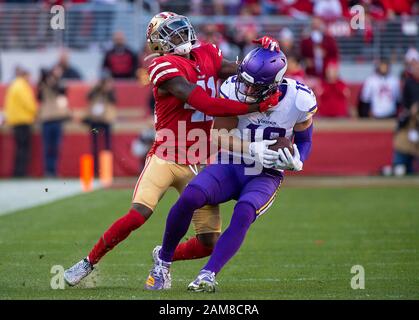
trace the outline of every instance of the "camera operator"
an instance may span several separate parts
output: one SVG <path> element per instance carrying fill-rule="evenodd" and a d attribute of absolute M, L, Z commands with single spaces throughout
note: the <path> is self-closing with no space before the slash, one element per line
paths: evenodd
<path fill-rule="evenodd" d="M 41 105 L 39 117 L 42 124 L 42 137 L 43 149 L 44 171 L 44 175 L 48 177 L 55 177 L 57 174 L 57 165 L 59 154 L 60 146 L 62 139 L 62 126 L 63 122 L 71 118 L 71 113 L 68 105 L 68 101 L 66 95 L 66 88 L 62 79 L 63 69 L 57 65 L 51 70 L 41 70 L 41 76 L 38 85 L 38 99 Z"/>
<path fill-rule="evenodd" d="M 103 72 L 99 81 L 89 92 L 87 98 L 89 104 L 86 117 L 83 121 L 90 126 L 90 130 L 92 147 L 92 152 L 94 160 L 94 168 L 95 174 L 97 177 L 99 173 L 98 160 L 100 150 L 111 150 L 111 145 L 112 135 L 111 137 L 112 125 L 116 118 L 116 99 L 113 79 L 108 72 Z"/>

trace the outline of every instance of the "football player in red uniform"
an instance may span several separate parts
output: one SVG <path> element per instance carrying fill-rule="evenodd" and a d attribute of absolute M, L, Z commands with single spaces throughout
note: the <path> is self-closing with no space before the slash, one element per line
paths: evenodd
<path fill-rule="evenodd" d="M 197 165 L 203 164 L 210 154 L 205 151 L 198 155 L 190 150 L 198 143 L 195 139 L 188 139 L 192 133 L 193 138 L 198 132 L 206 136 L 204 145 L 208 145 L 212 123 L 212 116 L 222 117 L 244 114 L 258 111 L 262 112 L 277 104 L 279 97 L 279 91 L 259 104 L 246 104 L 232 100 L 217 98 L 216 84 L 219 78 L 224 78 L 236 73 L 237 64 L 223 59 L 221 51 L 215 45 L 204 43 L 198 43 L 194 30 L 187 17 L 181 16 L 171 12 L 162 12 L 153 17 L 148 26 L 147 33 L 147 42 L 156 56 L 148 68 L 150 80 L 153 86 L 153 93 L 156 101 L 155 114 L 156 139 L 147 157 L 146 163 L 134 189 L 131 208 L 128 213 L 113 223 L 110 227 L 100 238 L 87 257 L 65 271 L 64 278 L 69 285 L 76 285 L 93 270 L 93 266 L 109 251 L 122 241 L 134 230 L 143 225 L 153 212 L 157 204 L 168 188 L 173 186 L 180 194 L 199 169 Z M 200 258 L 210 254 L 221 231 L 221 222 L 218 206 L 207 206 L 195 212 L 193 220 L 196 236 L 179 245 L 172 260 L 180 260 Z M 274 50 L 279 50 L 277 42 L 267 36 L 255 41 L 262 46 Z M 158 247 L 152 252 L 158 252 Z M 148 282 L 154 281 L 149 278 Z"/>

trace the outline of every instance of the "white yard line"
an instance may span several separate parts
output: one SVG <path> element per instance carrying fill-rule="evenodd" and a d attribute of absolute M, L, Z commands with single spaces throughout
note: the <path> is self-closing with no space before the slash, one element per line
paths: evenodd
<path fill-rule="evenodd" d="M 12 213 L 16 211 L 52 202 L 79 194 L 83 193 L 81 184 L 78 179 L 27 179 L 21 180 L 13 179 L 11 180 L 0 180 L 0 216 L 3 215 Z M 93 187 L 94 190 L 100 188 L 99 182 L 95 180 Z"/>

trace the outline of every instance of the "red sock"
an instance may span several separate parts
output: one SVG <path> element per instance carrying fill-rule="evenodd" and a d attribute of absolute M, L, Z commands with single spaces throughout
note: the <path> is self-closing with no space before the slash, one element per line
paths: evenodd
<path fill-rule="evenodd" d="M 194 237 L 180 244 L 176 248 L 172 261 L 181 260 L 199 259 L 210 255 L 212 253 L 213 249 L 209 247 L 204 246 L 196 237 Z"/>
<path fill-rule="evenodd" d="M 118 243 L 122 241 L 134 230 L 140 227 L 146 221 L 143 215 L 139 212 L 131 208 L 129 212 L 125 215 L 113 223 L 110 227 L 102 236 L 98 241 L 91 251 L 88 256 L 89 262 L 93 265 L 97 263 L 106 253 L 114 248 Z"/>

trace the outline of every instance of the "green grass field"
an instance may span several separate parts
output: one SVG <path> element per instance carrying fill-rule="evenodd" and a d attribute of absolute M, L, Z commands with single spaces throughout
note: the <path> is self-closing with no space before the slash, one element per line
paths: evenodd
<path fill-rule="evenodd" d="M 74 197 L 0 217 L 0 299 L 419 299 L 419 188 L 387 187 L 363 188 L 290 188 L 283 187 L 273 207 L 253 225 L 241 250 L 218 276 L 219 290 L 214 294 L 186 292 L 186 285 L 194 278 L 205 260 L 175 262 L 172 268 L 173 290 L 162 292 L 148 292 L 143 290 L 143 285 L 151 265 L 150 253 L 153 247 L 161 242 L 167 212 L 176 197 L 175 192 L 169 192 L 162 201 L 150 221 L 104 258 L 98 266 L 97 271 L 77 287 L 54 291 L 50 286 L 52 265 L 70 266 L 86 255 L 103 231 L 117 218 L 126 212 L 131 198 L 131 190 L 103 190 Z M 350 285 L 352 265 L 362 265 L 365 270 L 365 290 L 353 290 Z M 222 206 L 224 226 L 228 224 L 234 202 Z"/>

